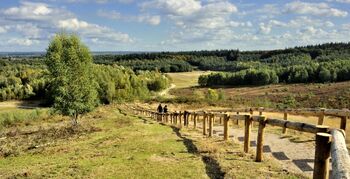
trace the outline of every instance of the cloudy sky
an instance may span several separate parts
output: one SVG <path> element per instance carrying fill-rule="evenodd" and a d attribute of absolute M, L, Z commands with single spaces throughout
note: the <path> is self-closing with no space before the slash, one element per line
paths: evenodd
<path fill-rule="evenodd" d="M 45 51 L 49 41 L 56 32 L 64 31 L 73 32 L 79 35 L 92 51 L 168 51 L 214 49 L 237 49 L 246 50 L 273 49 L 328 42 L 350 42 L 350 0 L 328 0 L 324 1 L 310 0 L 306 1 L 296 0 L 260 0 L 256 1 L 250 0 L 22 0 L 0 0 L 0 51 Z"/>

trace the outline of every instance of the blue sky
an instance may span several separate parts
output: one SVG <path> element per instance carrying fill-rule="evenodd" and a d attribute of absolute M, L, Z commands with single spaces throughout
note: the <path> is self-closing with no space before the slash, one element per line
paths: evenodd
<path fill-rule="evenodd" d="M 50 40 L 56 32 L 65 31 L 78 34 L 82 40 L 93 51 L 170 51 L 224 49 L 257 50 L 272 49 L 330 42 L 350 42 L 350 0 L 329 0 L 323 1 L 311 0 L 307 1 L 295 0 L 282 0 L 274 1 L 270 0 L 248 1 L 222 0 L 18 0 L 0 0 L 0 51 L 45 51 Z"/>

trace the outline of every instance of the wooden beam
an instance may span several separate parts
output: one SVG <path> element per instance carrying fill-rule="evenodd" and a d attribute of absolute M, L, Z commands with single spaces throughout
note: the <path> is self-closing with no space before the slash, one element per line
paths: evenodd
<path fill-rule="evenodd" d="M 345 178 L 350 178 L 350 156 L 349 156 L 345 140 L 345 131 L 338 129 L 336 129 L 331 131 L 332 137 L 331 149 L 332 167 L 332 178 L 336 179 Z"/>

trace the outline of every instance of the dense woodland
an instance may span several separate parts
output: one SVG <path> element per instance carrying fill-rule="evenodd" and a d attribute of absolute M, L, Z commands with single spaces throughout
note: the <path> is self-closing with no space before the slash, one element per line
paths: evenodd
<path fill-rule="evenodd" d="M 227 86 L 246 85 L 263 85 L 275 83 L 301 83 L 334 82 L 350 80 L 350 43 L 329 43 L 327 44 L 291 48 L 281 50 L 263 51 L 249 51 L 229 50 L 178 52 L 143 53 L 120 55 L 96 55 L 93 57 L 94 63 L 93 73 L 98 85 L 98 91 L 100 102 L 107 103 L 114 101 L 131 100 L 135 98 L 143 98 L 147 96 L 150 91 L 155 91 L 166 88 L 170 80 L 163 77 L 159 72 L 180 72 L 196 70 L 197 69 L 202 70 L 223 71 L 200 77 L 199 82 L 201 86 L 210 86 L 223 85 Z M 32 56 L 30 57 L 1 57 L 0 64 L 0 100 L 22 99 L 51 99 L 46 96 L 50 93 L 50 81 L 46 64 L 44 62 L 45 57 Z M 50 100 L 46 101 L 50 104 Z"/>
<path fill-rule="evenodd" d="M 136 73 L 131 69 L 116 65 L 108 65 L 94 64 L 93 71 L 94 80 L 97 84 L 99 103 L 110 103 L 114 101 L 121 101 L 147 98 L 152 91 L 158 91 L 164 89 L 169 85 L 169 81 L 165 76 L 158 72 L 142 71 Z M 12 100 L 35 99 L 40 99 L 45 101 L 46 105 L 50 105 L 53 102 L 51 96 L 52 90 L 52 84 L 50 80 L 49 73 L 46 65 L 43 61 L 43 59 L 19 60 L 8 60 L 2 59 L 0 62 L 0 101 Z"/>

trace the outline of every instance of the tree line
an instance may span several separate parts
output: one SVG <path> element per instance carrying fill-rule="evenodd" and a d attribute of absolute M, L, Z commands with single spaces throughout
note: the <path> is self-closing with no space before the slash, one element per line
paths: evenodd
<path fill-rule="evenodd" d="M 202 86 L 212 86 L 223 85 L 227 86 L 246 85 L 263 85 L 281 83 L 316 83 L 335 82 L 346 81 L 350 80 L 350 60 L 333 60 L 335 61 L 319 62 L 321 63 L 315 62 L 305 63 L 304 65 L 298 64 L 299 65 L 284 66 L 282 65 L 262 66 L 259 68 L 251 68 L 243 70 L 236 72 L 230 72 L 212 73 L 208 75 L 203 75 L 199 77 L 199 84 Z"/>

